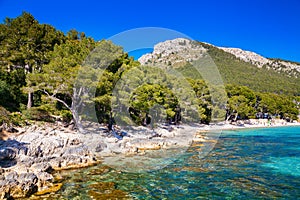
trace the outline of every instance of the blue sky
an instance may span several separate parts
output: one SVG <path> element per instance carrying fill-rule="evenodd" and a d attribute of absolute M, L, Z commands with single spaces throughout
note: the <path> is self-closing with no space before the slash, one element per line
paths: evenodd
<path fill-rule="evenodd" d="M 181 32 L 196 40 L 210 43 L 218 46 L 235 47 L 256 52 L 267 57 L 287 59 L 300 62 L 300 0 L 294 0 L 287 1 L 279 0 L 229 0 L 225 1 L 209 0 L 204 1 L 200 0 L 171 1 L 167 0 L 135 1 L 131 0 L 127 1 L 119 1 L 115 0 L 105 1 L 75 1 L 53 0 L 49 1 L 33 0 L 0 0 L 0 19 L 4 20 L 5 16 L 13 18 L 19 15 L 24 11 L 31 12 L 40 23 L 46 23 L 54 26 L 58 29 L 66 32 L 71 29 L 82 31 L 98 40 L 110 37 L 123 31 L 135 28 L 146 27 L 159 27 L 171 29 Z"/>

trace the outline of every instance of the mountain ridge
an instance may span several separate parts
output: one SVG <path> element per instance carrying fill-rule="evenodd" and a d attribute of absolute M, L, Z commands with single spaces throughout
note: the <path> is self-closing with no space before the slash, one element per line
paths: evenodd
<path fill-rule="evenodd" d="M 234 55 L 238 58 L 246 62 L 248 62 L 260 68 L 265 66 L 268 69 L 272 69 L 279 72 L 283 71 L 284 72 L 291 76 L 299 77 L 300 73 L 300 65 L 295 62 L 286 60 L 271 58 L 267 58 L 260 55 L 254 52 L 245 50 L 239 48 L 235 48 L 229 47 L 231 48 L 223 47 L 216 47 Z"/>
<path fill-rule="evenodd" d="M 217 47 L 211 44 L 182 38 L 178 38 L 173 40 L 169 40 L 156 44 L 152 53 L 146 53 L 137 60 L 143 65 L 154 65 L 169 68 L 175 68 L 190 78 L 202 78 L 195 74 L 195 70 L 192 65 L 192 62 L 206 57 L 210 58 L 218 68 L 225 84 L 233 84 L 246 86 L 258 92 L 269 92 L 281 94 L 286 94 L 300 96 L 300 86 L 299 82 L 300 74 L 300 64 L 292 61 L 287 61 L 279 59 L 274 59 L 266 58 L 256 53 L 236 48 Z"/>
<path fill-rule="evenodd" d="M 233 55 L 237 58 L 243 61 L 251 64 L 260 68 L 264 67 L 268 69 L 271 69 L 278 72 L 278 73 L 283 72 L 288 76 L 293 76 L 297 78 L 300 77 L 300 63 L 292 61 L 275 58 L 267 58 L 262 56 L 257 53 L 239 48 L 233 47 L 221 47 L 205 42 L 199 42 L 201 46 L 201 51 L 205 52 L 205 48 L 201 44 L 204 44 L 212 46 L 222 50 Z M 149 60 L 159 56 L 160 58 L 161 56 L 165 57 L 164 53 L 165 54 L 172 53 L 172 49 L 177 53 L 181 52 L 177 50 L 183 50 L 185 45 L 187 48 L 191 48 L 192 44 L 187 41 L 193 41 L 183 38 L 176 38 L 178 39 L 168 40 L 159 43 L 155 45 L 153 53 L 144 54 L 138 59 L 141 64 L 149 63 Z M 174 45 L 173 47 L 170 45 Z"/>

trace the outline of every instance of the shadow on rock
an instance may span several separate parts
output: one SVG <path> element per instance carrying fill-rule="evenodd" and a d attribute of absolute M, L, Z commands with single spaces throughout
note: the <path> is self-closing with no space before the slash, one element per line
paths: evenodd
<path fill-rule="evenodd" d="M 26 154 L 28 150 L 27 146 L 26 148 L 26 143 L 22 143 L 15 140 L 5 140 L 0 141 L 0 167 L 5 168 L 7 168 L 13 166 L 17 164 L 17 155 L 21 153 Z"/>

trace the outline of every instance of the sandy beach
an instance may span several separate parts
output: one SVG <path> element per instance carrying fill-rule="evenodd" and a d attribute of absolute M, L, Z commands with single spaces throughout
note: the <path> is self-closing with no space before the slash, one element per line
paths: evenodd
<path fill-rule="evenodd" d="M 221 126 L 218 127 L 224 130 L 230 130 L 248 128 L 264 128 L 275 127 L 294 126 L 300 126 L 300 122 L 295 122 L 297 121 L 291 122 L 286 122 L 285 120 L 277 119 L 273 120 L 263 119 L 252 119 L 248 120 L 244 120 L 238 121 L 234 124 L 227 123 L 223 122 Z M 210 127 L 214 128 L 215 126 L 213 125 Z"/>

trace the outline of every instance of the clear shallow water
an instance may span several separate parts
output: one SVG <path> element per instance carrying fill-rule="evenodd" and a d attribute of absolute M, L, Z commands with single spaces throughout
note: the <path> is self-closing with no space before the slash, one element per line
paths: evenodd
<path fill-rule="evenodd" d="M 174 163 L 161 170 L 144 173 L 128 173 L 117 171 L 106 166 L 100 165 L 84 169 L 74 171 L 60 172 L 64 178 L 64 185 L 58 193 L 42 197 L 48 199 L 106 199 L 110 198 L 147 199 L 275 199 L 295 199 L 300 198 L 300 127 L 285 127 L 281 128 L 253 129 L 233 131 L 224 131 L 218 141 L 213 150 L 204 158 L 199 158 L 196 147 L 192 147 Z"/>

